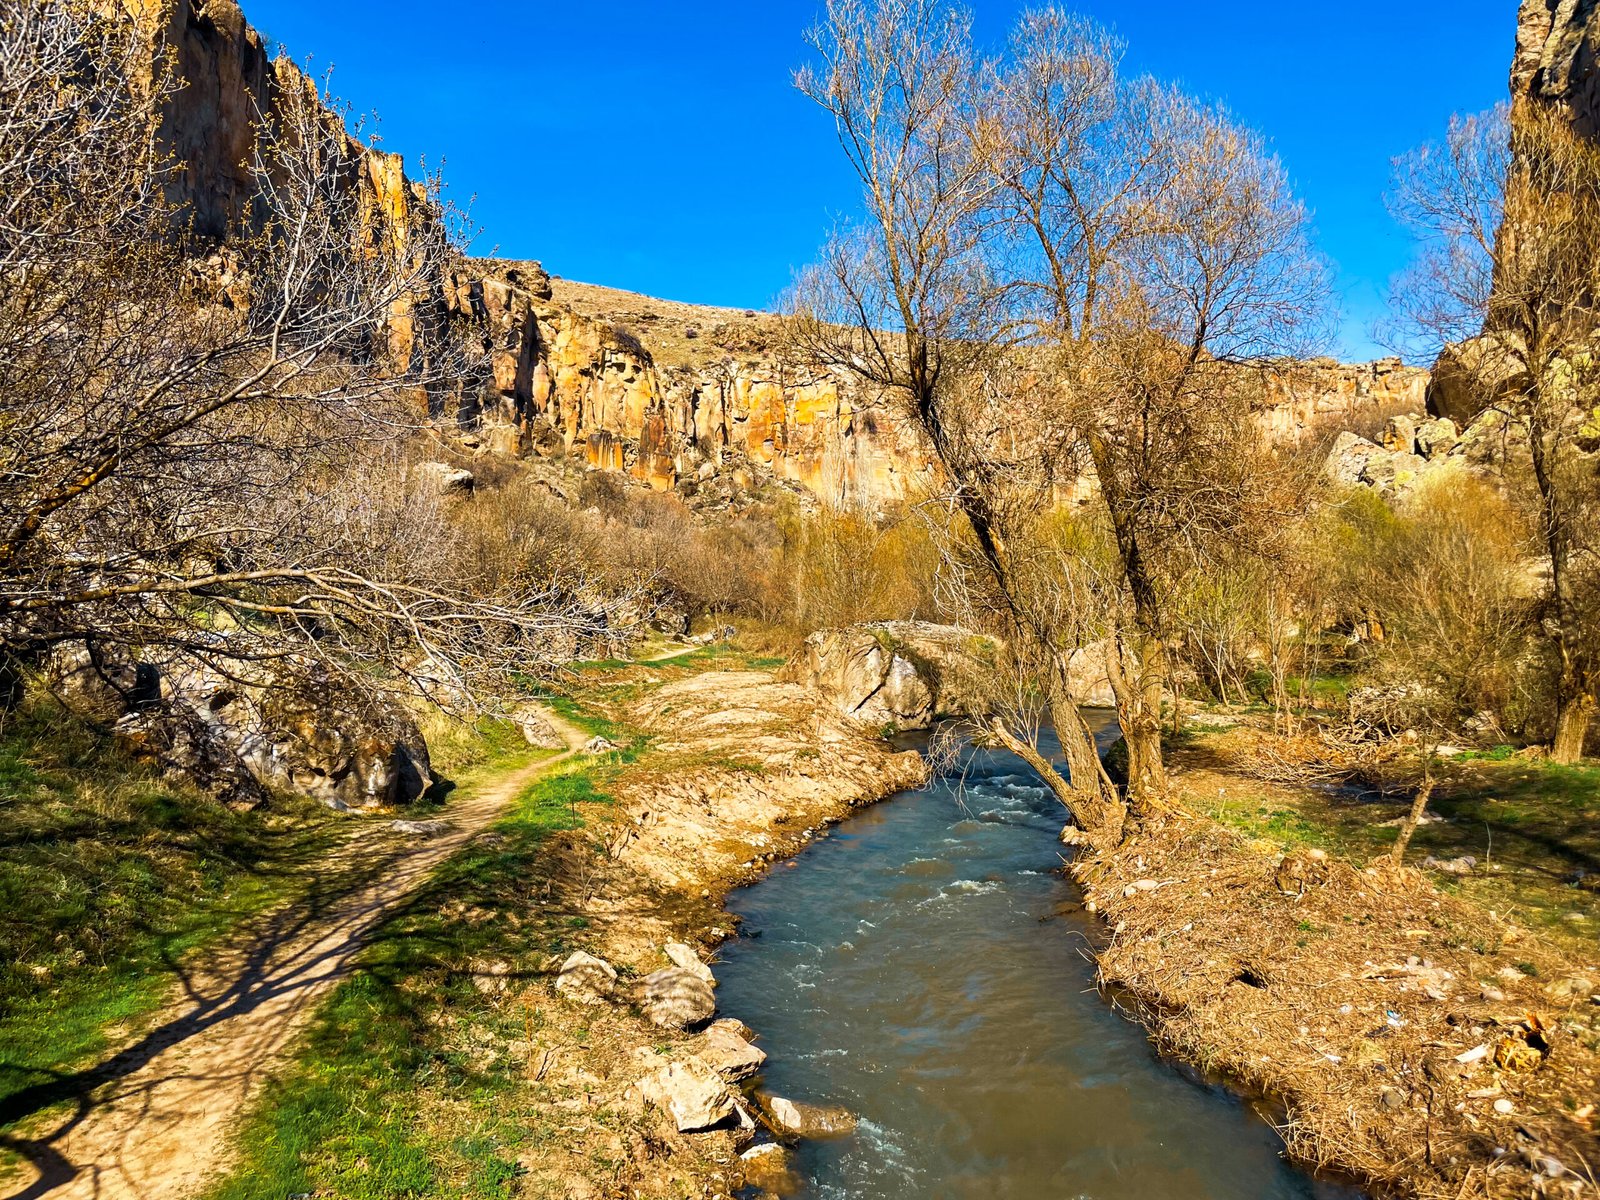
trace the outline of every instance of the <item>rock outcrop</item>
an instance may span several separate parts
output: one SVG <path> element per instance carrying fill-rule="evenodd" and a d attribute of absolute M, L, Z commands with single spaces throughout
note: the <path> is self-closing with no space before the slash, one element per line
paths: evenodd
<path fill-rule="evenodd" d="M 952 626 L 905 620 L 814 632 L 785 669 L 785 677 L 800 683 L 826 698 L 840 714 L 870 729 L 918 730 L 928 728 L 937 716 L 976 712 L 983 707 L 982 690 L 999 647 L 992 639 Z"/>
<path fill-rule="evenodd" d="M 650 487 L 733 501 L 754 483 L 766 479 L 796 485 L 825 502 L 874 508 L 903 498 L 934 477 L 933 457 L 918 435 L 887 405 L 840 376 L 803 371 L 784 359 L 776 318 L 756 312 L 699 307 L 550 278 L 539 264 L 470 260 L 447 282 L 447 306 L 459 325 L 480 341 L 491 359 L 485 376 L 435 404 L 433 419 L 468 434 L 478 448 L 512 454 L 575 454 L 595 468 L 627 473 Z M 1323 359 L 1282 365 L 1240 383 L 1260 391 L 1257 418 L 1273 438 L 1300 437 L 1330 423 L 1358 420 L 1370 413 L 1423 409 L 1429 373 L 1388 359 L 1354 366 Z"/>
<path fill-rule="evenodd" d="M 1392 419 L 1378 443 L 1349 431 L 1339 434 L 1324 466 L 1324 473 L 1337 484 L 1371 488 L 1390 500 L 1402 499 L 1421 487 L 1449 478 L 1452 472 L 1471 472 L 1493 480 L 1503 475 L 1508 457 L 1527 463 L 1526 437 L 1510 427 L 1499 410 L 1488 410 L 1460 432 L 1450 418 L 1415 421 L 1404 417 Z"/>
<path fill-rule="evenodd" d="M 550 279 L 537 263 L 507 263 L 467 261 L 448 283 L 447 300 L 452 315 L 490 353 L 487 374 L 435 408 L 433 419 L 473 429 L 486 447 L 506 453 L 575 453 L 597 468 L 625 472 L 656 489 L 737 491 L 764 477 L 798 485 L 816 497 L 838 503 L 878 503 L 903 497 L 928 469 L 930 457 L 901 424 L 838 376 L 803 371 L 785 362 L 776 349 L 775 319 L 768 314 L 688 306 Z"/>
<path fill-rule="evenodd" d="M 1523 0 L 1519 9 L 1510 85 L 1513 99 L 1559 107 L 1579 132 L 1591 137 L 1600 134 L 1600 74 L 1595 70 L 1600 53 L 1600 7 L 1591 0 Z"/>
<path fill-rule="evenodd" d="M 340 810 L 400 805 L 419 798 L 433 784 L 426 743 L 409 715 L 395 703 L 360 693 L 350 681 L 336 679 L 315 663 L 278 663 L 269 669 L 219 653 L 204 660 L 184 655 L 141 661 L 80 646 L 59 649 L 44 670 L 53 690 L 72 710 L 90 719 L 112 723 L 126 749 L 211 791 L 225 802 L 249 806 L 266 798 L 269 789 L 309 796 Z"/>
<path fill-rule="evenodd" d="M 366 246 L 404 258 L 418 223 L 437 220 L 427 209 L 425 191 L 406 175 L 403 157 L 366 146 L 348 134 L 341 115 L 324 107 L 318 85 L 286 53 L 272 58 L 263 36 L 250 25 L 236 0 L 97 0 L 109 10 L 136 22 L 151 50 L 147 70 L 135 85 L 148 88 L 163 59 L 175 85 L 163 101 L 158 138 L 175 167 L 167 176 L 166 195 L 182 222 L 186 240 L 197 247 L 220 246 L 231 238 L 259 232 L 264 216 L 259 202 L 260 182 L 254 166 L 258 125 L 276 120 L 286 104 L 309 104 L 344 148 L 334 173 L 357 195 Z M 438 299 L 419 297 L 392 312 L 389 325 L 390 354 L 398 363 L 410 361 L 418 334 L 416 303 Z"/>

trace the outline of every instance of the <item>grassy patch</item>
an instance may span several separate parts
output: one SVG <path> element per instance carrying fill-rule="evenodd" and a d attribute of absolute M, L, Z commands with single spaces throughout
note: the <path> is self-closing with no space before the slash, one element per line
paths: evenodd
<path fill-rule="evenodd" d="M 300 881 L 299 864 L 330 846 L 342 823 L 319 804 L 282 804 L 272 813 L 234 813 L 193 789 L 178 786 L 125 759 L 105 736 L 43 700 L 30 702 L 0 738 L 0 1107 L 4 1123 L 32 1115 L 14 1100 L 22 1091 L 92 1062 L 134 1033 L 169 998 L 179 960 L 290 892 Z"/>
<path fill-rule="evenodd" d="M 295 1068 L 271 1087 L 243 1132 L 241 1164 L 211 1192 L 211 1200 L 239 1200 L 311 1193 L 357 1200 L 434 1196 L 510 1196 L 521 1170 L 517 1158 L 559 1136 L 526 1104 L 523 1061 L 542 1024 L 536 1010 L 511 1000 L 551 955 L 563 953 L 582 927 L 581 914 L 564 907 L 553 888 L 552 837 L 583 826 L 583 807 L 605 803 L 609 765 L 591 762 L 567 764 L 533 783 L 492 831 L 445 865 L 424 890 L 385 922 L 361 957 L 357 973 L 336 991 L 317 1016 Z M 594 853 L 584 845 L 572 844 L 567 854 Z"/>
<path fill-rule="evenodd" d="M 1428 812 L 1437 819 L 1417 829 L 1406 859 L 1414 865 L 1431 855 L 1442 860 L 1473 856 L 1478 867 L 1466 877 L 1439 875 L 1438 885 L 1506 916 L 1592 950 L 1596 930 L 1600 928 L 1600 766 L 1562 766 L 1491 751 L 1445 761 L 1439 768 L 1439 783 Z M 1390 848 L 1397 833 L 1394 823 L 1410 805 L 1409 793 L 1386 795 L 1356 787 L 1273 787 L 1230 776 L 1224 789 L 1198 788 L 1191 797 L 1200 808 L 1226 825 L 1285 847 L 1308 844 L 1362 862 Z M 1204 730 L 1184 745 L 1204 743 Z"/>

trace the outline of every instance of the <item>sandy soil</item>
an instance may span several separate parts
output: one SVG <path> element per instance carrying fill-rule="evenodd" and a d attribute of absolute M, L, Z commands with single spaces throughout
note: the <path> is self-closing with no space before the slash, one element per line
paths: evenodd
<path fill-rule="evenodd" d="M 7 1140 L 32 1169 L 1 1184 L 14 1200 L 34 1197 L 169 1200 L 192 1196 L 225 1160 L 228 1128 L 274 1071 L 326 992 L 348 974 L 353 957 L 385 914 L 419 887 L 434 869 L 484 829 L 535 777 L 576 752 L 586 735 L 549 714 L 571 749 L 515 772 L 442 814 L 447 827 L 427 835 L 405 834 L 376 821 L 361 828 L 336 853 L 319 863 L 305 898 L 250 925 L 232 944 L 188 968 L 181 981 L 181 996 L 144 1036 L 105 1062 L 41 1086 L 38 1102 L 62 1102 L 30 1137 Z"/>

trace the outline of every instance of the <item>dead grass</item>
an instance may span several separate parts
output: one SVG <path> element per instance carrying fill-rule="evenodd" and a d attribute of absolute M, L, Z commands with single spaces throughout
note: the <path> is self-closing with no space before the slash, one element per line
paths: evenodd
<path fill-rule="evenodd" d="M 1600 1101 L 1600 954 L 1580 923 L 1550 919 L 1555 910 L 1593 912 L 1594 895 L 1565 883 L 1569 869 L 1595 854 L 1595 772 L 1563 773 L 1527 761 L 1453 763 L 1444 770 L 1435 807 L 1442 819 L 1420 828 L 1407 861 L 1484 853 L 1488 820 L 1498 868 L 1461 878 L 1374 861 L 1391 846 L 1410 797 L 1406 764 L 1390 761 L 1372 777 L 1364 764 L 1333 764 L 1290 739 L 1244 726 L 1191 732 L 1174 755 L 1186 810 L 1143 827 L 1119 851 L 1075 864 L 1074 871 L 1113 932 L 1100 960 L 1101 980 L 1148 1024 L 1162 1049 L 1278 1104 L 1290 1154 L 1312 1168 L 1336 1168 L 1379 1194 L 1429 1199 L 1600 1194 L 1595 1104 Z"/>

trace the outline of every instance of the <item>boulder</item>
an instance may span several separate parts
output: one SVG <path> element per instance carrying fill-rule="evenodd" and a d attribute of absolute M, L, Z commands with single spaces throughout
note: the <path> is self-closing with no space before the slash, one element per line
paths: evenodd
<path fill-rule="evenodd" d="M 119 745 L 136 759 L 158 766 L 164 772 L 200 788 L 231 808 L 250 809 L 268 801 L 268 792 L 224 738 L 192 709 L 182 704 L 161 702 L 125 714 L 114 724 L 114 735 Z"/>
<path fill-rule="evenodd" d="M 1510 392 L 1518 390 L 1523 384 L 1516 361 L 1519 357 L 1516 344 L 1502 341 L 1503 335 L 1486 334 L 1446 346 L 1434 365 L 1427 390 L 1426 402 L 1429 415 L 1450 418 L 1458 427 L 1467 427 L 1488 407 Z"/>
<path fill-rule="evenodd" d="M 756 1094 L 756 1098 L 775 1130 L 783 1135 L 811 1139 L 821 1139 L 846 1136 L 855 1130 L 856 1117 L 841 1106 L 805 1104 L 762 1091 Z"/>
<path fill-rule="evenodd" d="M 854 627 L 819 631 L 808 637 L 796 661 L 791 664 L 790 674 L 830 699 L 841 713 L 873 729 L 921 729 L 931 726 L 936 710 L 936 683 L 927 667 L 920 667 L 902 652 L 891 633 L 881 627 Z"/>
<path fill-rule="evenodd" d="M 1412 454 L 1416 451 L 1417 422 L 1411 415 L 1400 414 L 1390 418 L 1384 430 L 1381 443 L 1384 448 L 1397 453 Z"/>
<path fill-rule="evenodd" d="M 241 695 L 213 710 L 220 723 L 232 725 L 246 749 L 245 762 L 268 784 L 315 798 L 339 810 L 406 804 L 421 798 L 433 783 L 426 744 L 412 717 L 396 702 L 360 694 L 343 681 L 316 667 L 298 680 L 278 679 L 256 700 Z M 214 695 L 207 706 L 215 705 L 223 696 Z"/>
<path fill-rule="evenodd" d="M 176 652 L 140 661 L 122 652 L 93 652 L 82 646 L 59 649 L 45 669 L 50 684 L 69 709 L 92 720 L 114 723 L 128 748 L 234 803 L 254 803 L 271 788 L 313 797 L 341 810 L 403 804 L 420 798 L 433 783 L 426 743 L 412 718 L 397 701 L 365 691 L 360 680 L 333 675 L 323 663 L 290 658 L 270 665 L 229 656 L 225 637 L 202 658 Z M 245 774 L 261 787 L 244 785 Z"/>
<path fill-rule="evenodd" d="M 1451 451 L 1455 446 L 1459 438 L 1459 431 L 1455 422 L 1447 417 L 1441 417 L 1421 423 L 1417 428 L 1415 438 L 1417 452 L 1427 459 L 1432 460 Z"/>
<path fill-rule="evenodd" d="M 1413 452 L 1388 450 L 1350 431 L 1345 431 L 1338 436 L 1324 466 L 1324 474 L 1334 482 L 1348 487 L 1361 486 L 1371 487 L 1388 498 L 1410 490 L 1419 481 L 1427 465 L 1426 460 Z"/>
<path fill-rule="evenodd" d="M 1111 639 L 1102 639 L 1071 652 L 1068 664 L 1069 685 L 1079 704 L 1094 707 L 1114 707 L 1116 702 L 1109 678 L 1106 661 L 1112 645 Z"/>
<path fill-rule="evenodd" d="M 450 497 L 470 497 L 474 493 L 476 484 L 475 477 L 471 471 L 440 462 L 427 462 L 416 465 L 412 470 L 413 477 L 437 491 L 439 495 Z"/>
<path fill-rule="evenodd" d="M 639 1088 L 645 1100 L 666 1112 L 680 1132 L 695 1132 L 713 1128 L 735 1117 L 737 1106 L 733 1095 L 717 1072 L 699 1059 L 692 1058 L 670 1063 L 640 1081 Z"/>
<path fill-rule="evenodd" d="M 582 951 L 576 951 L 562 963 L 555 985 L 556 994 L 580 1003 L 600 1004 L 610 999 L 615 989 L 618 973 L 609 963 L 602 959 Z"/>
<path fill-rule="evenodd" d="M 779 1143 L 764 1143 L 747 1149 L 740 1157 L 743 1185 L 773 1196 L 789 1196 L 798 1194 L 804 1188 L 804 1181 L 795 1169 L 793 1152 Z"/>
<path fill-rule="evenodd" d="M 695 973 L 676 966 L 656 971 L 641 980 L 638 989 L 638 1002 L 647 1019 L 657 1025 L 669 1028 L 685 1028 L 703 1023 L 714 1014 L 716 1005 L 711 985 Z"/>
<path fill-rule="evenodd" d="M 767 1058 L 763 1051 L 749 1042 L 739 1021 L 719 1020 L 711 1024 L 697 1040 L 694 1052 L 724 1079 L 730 1082 L 742 1081 L 759 1073 Z"/>
<path fill-rule="evenodd" d="M 676 966 L 691 973 L 713 987 L 717 986 L 713 972 L 701 959 L 694 949 L 686 944 L 673 942 L 665 944 L 664 951 L 668 959 Z"/>

